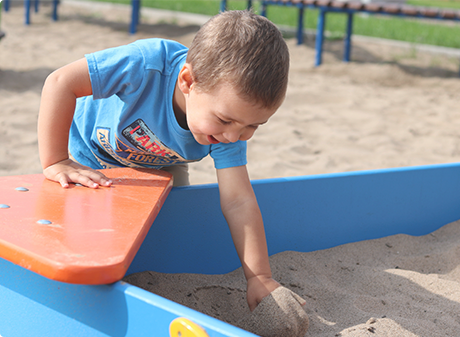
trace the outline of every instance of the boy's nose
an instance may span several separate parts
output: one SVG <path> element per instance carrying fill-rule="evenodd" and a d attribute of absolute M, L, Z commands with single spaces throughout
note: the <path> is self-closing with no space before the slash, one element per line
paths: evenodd
<path fill-rule="evenodd" d="M 230 127 L 225 130 L 224 129 L 223 135 L 229 142 L 233 143 L 238 141 L 241 137 L 244 130 L 245 129 L 239 126 L 235 125 L 232 127 Z"/>
<path fill-rule="evenodd" d="M 228 130 L 222 134 L 228 141 L 233 143 L 239 141 L 237 140 L 241 140 L 245 141 L 248 140 L 254 135 L 255 131 L 255 129 L 247 128 L 236 128 L 238 129 Z"/>
<path fill-rule="evenodd" d="M 240 139 L 241 133 L 237 131 L 230 131 L 232 132 L 227 132 L 223 133 L 223 135 L 228 141 L 232 143 L 236 142 Z"/>

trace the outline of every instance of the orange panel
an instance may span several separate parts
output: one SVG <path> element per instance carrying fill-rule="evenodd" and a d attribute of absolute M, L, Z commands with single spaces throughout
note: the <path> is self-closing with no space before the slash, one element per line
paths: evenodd
<path fill-rule="evenodd" d="M 113 180 L 113 186 L 92 189 L 72 184 L 68 189 L 64 189 L 57 183 L 49 181 L 42 174 L 0 177 L 0 257 L 56 281 L 80 284 L 106 284 L 120 280 L 126 272 L 172 187 L 172 177 L 169 173 L 156 170 L 121 168 L 100 171 Z M 47 220 L 50 224 L 41 224 L 42 220 Z M 28 189 L 22 192 L 17 188 Z"/>

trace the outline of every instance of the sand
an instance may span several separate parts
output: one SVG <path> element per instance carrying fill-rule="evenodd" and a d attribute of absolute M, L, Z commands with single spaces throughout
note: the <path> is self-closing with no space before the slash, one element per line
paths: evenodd
<path fill-rule="evenodd" d="M 445 163 L 460 161 L 460 120 L 458 116 L 460 81 L 457 77 L 460 55 L 457 50 L 450 53 L 426 52 L 414 47 L 355 37 L 353 45 L 353 62 L 347 65 L 341 62 L 342 41 L 327 41 L 323 66 L 314 68 L 314 40 L 310 36 L 304 45 L 297 47 L 295 39 L 287 38 L 291 53 L 292 65 L 286 101 L 269 123 L 261 128 L 249 143 L 248 166 L 251 178 L 255 179 Z M 403 235 L 351 244 L 323 251 L 308 253 L 284 252 L 271 257 L 274 277 L 286 287 L 303 297 L 307 302 L 304 309 L 311 321 L 307 336 L 460 336 L 460 230 L 458 222 L 446 226 L 432 234 L 417 238 Z M 109 11 L 106 6 L 93 4 L 89 7 L 64 1 L 59 11 L 60 22 L 50 21 L 50 7 L 44 4 L 38 14 L 32 13 L 32 26 L 24 26 L 22 4 L 13 1 L 11 11 L 2 15 L 2 29 L 8 34 L 0 43 L 0 175 L 41 173 L 37 147 L 36 123 L 42 85 L 47 75 L 55 69 L 80 58 L 86 53 L 154 36 L 175 39 L 188 46 L 205 18 L 198 16 L 171 16 L 165 12 L 144 11 L 139 33 L 134 36 L 127 34 L 130 11 L 127 7 L 113 5 Z M 244 297 L 245 285 L 240 269 L 226 275 L 161 275 L 153 272 L 136 275 L 140 286 L 148 288 L 148 282 L 155 284 L 155 292 L 234 324 L 249 315 Z M 215 182 L 215 173 L 210 159 L 191 165 L 191 183 L 196 184 Z M 191 295 L 184 297 L 177 289 Z M 141 282 L 151 276 L 154 281 Z"/>
<path fill-rule="evenodd" d="M 306 300 L 305 311 L 309 318 L 310 326 L 306 336 L 324 337 L 339 336 L 399 336 L 410 337 L 460 336 L 460 221 L 447 225 L 429 235 L 418 237 L 399 235 L 348 244 L 325 250 L 307 253 L 293 252 L 283 252 L 270 257 L 273 275 L 281 284 Z M 241 268 L 224 275 L 166 274 L 147 272 L 130 275 L 125 280 L 147 290 L 242 328 L 241 321 L 251 316 L 246 304 L 244 275 Z M 280 336 L 275 333 L 264 336 Z"/>

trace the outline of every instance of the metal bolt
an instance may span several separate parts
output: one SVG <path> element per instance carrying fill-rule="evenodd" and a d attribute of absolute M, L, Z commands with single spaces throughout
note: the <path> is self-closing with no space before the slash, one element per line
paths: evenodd
<path fill-rule="evenodd" d="M 14 189 L 17 191 L 26 192 L 30 190 L 24 187 L 18 187 Z"/>
<path fill-rule="evenodd" d="M 37 223 L 40 224 L 44 225 L 48 225 L 52 224 L 52 222 L 48 220 L 42 219 L 40 220 L 38 220 Z"/>

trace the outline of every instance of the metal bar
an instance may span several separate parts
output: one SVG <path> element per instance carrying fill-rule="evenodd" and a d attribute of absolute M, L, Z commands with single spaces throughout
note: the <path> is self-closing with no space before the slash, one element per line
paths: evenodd
<path fill-rule="evenodd" d="M 53 21 L 58 21 L 58 8 L 59 0 L 53 0 L 53 8 L 52 17 Z"/>
<path fill-rule="evenodd" d="M 348 62 L 350 61 L 351 49 L 351 40 L 353 25 L 353 14 L 354 13 L 350 12 L 346 15 L 348 15 L 346 34 L 344 41 L 344 56 L 343 60 L 344 62 Z"/>
<path fill-rule="evenodd" d="M 24 0 L 25 16 L 25 25 L 30 25 L 30 0 Z"/>
<path fill-rule="evenodd" d="M 300 45 L 303 43 L 303 35 L 304 17 L 304 7 L 299 7 L 298 18 L 297 37 L 297 44 Z"/>
<path fill-rule="evenodd" d="M 319 10 L 319 14 L 317 26 L 316 41 L 316 53 L 315 66 L 317 66 L 321 65 L 322 61 L 322 53 L 324 37 L 324 32 L 326 17 L 326 13 L 327 11 L 323 8 L 325 7 L 320 7 Z"/>
<path fill-rule="evenodd" d="M 227 1 L 225 0 L 221 0 L 220 5 L 220 12 L 223 12 L 227 10 Z"/>
<path fill-rule="evenodd" d="M 262 16 L 266 17 L 267 15 L 267 5 L 266 1 L 262 1 L 261 4 L 261 13 L 260 11 L 261 16 Z"/>
<path fill-rule="evenodd" d="M 3 5 L 2 7 L 2 2 L 0 2 L 0 40 L 4 37 L 5 37 L 6 34 L 2 31 L 1 30 L 1 21 L 2 9 Z"/>
<path fill-rule="evenodd" d="M 140 4 L 140 0 L 133 0 L 131 1 L 132 7 L 132 18 L 129 32 L 131 33 L 129 34 L 135 34 L 137 31 L 137 27 L 139 22 Z"/>

